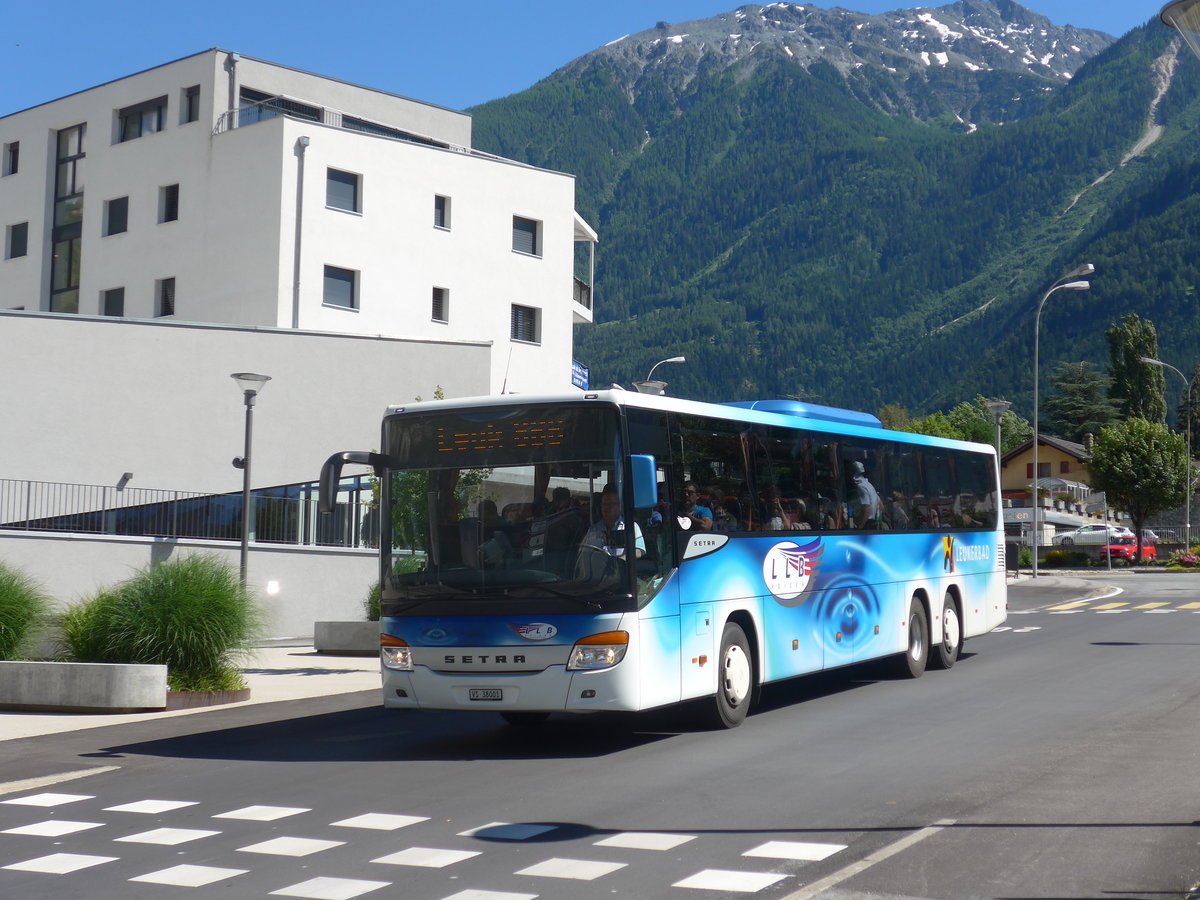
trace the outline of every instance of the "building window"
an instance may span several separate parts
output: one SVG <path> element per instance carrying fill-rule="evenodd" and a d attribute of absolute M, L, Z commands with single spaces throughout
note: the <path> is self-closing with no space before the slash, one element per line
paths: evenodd
<path fill-rule="evenodd" d="M 2 172 L 3 176 L 17 174 L 19 167 L 19 142 L 15 141 L 10 143 L 5 144 L 3 150 L 3 167 Z"/>
<path fill-rule="evenodd" d="M 451 204 L 449 196 L 435 195 L 434 206 L 434 227 L 449 230 L 450 226 L 450 208 Z"/>
<path fill-rule="evenodd" d="M 440 287 L 434 287 L 432 290 L 432 310 L 431 317 L 433 321 L 443 323 L 448 323 L 448 314 L 449 294 L 448 289 Z"/>
<path fill-rule="evenodd" d="M 1060 461 L 1060 468 L 1059 470 L 1060 474 L 1065 474 L 1069 473 L 1070 469 L 1069 465 L 1069 461 Z"/>
<path fill-rule="evenodd" d="M 351 309 L 357 309 L 357 272 L 327 265 L 324 268 L 324 278 L 323 301 L 325 305 Z"/>
<path fill-rule="evenodd" d="M 165 117 L 167 105 L 167 97 L 163 96 L 118 111 L 118 142 L 126 142 L 143 136 L 161 131 L 165 126 Z"/>
<path fill-rule="evenodd" d="M 81 264 L 81 245 L 82 223 L 86 124 L 81 124 L 57 131 L 56 137 L 56 160 L 53 217 L 50 247 L 51 284 L 49 306 L 51 312 L 78 313 Z"/>
<path fill-rule="evenodd" d="M 360 175 L 329 168 L 327 172 L 327 183 L 326 206 L 330 208 L 360 213 Z"/>
<path fill-rule="evenodd" d="M 120 197 L 105 202 L 104 209 L 104 236 L 108 236 L 127 232 L 128 202 L 128 197 Z"/>
<path fill-rule="evenodd" d="M 540 311 L 535 308 L 514 304 L 511 308 L 511 340 L 534 343 L 540 342 Z"/>
<path fill-rule="evenodd" d="M 11 225 L 7 227 L 5 259 L 11 259 L 26 256 L 28 249 L 27 245 L 28 237 L 28 223 L 24 222 Z"/>
<path fill-rule="evenodd" d="M 181 113 L 181 124 L 185 124 L 198 121 L 200 116 L 200 85 L 194 85 L 184 89 Z"/>
<path fill-rule="evenodd" d="M 537 256 L 541 256 L 541 222 L 518 216 L 513 216 L 512 248 L 514 252 Z"/>
<path fill-rule="evenodd" d="M 159 223 L 165 223 L 179 220 L 179 184 L 174 184 L 160 187 L 159 194 Z"/>
<path fill-rule="evenodd" d="M 166 317 L 175 315 L 176 281 L 173 277 L 156 280 L 156 295 L 155 317 Z"/>
<path fill-rule="evenodd" d="M 101 291 L 101 315 L 108 316 L 120 317 L 124 316 L 124 287 L 115 288 Z"/>

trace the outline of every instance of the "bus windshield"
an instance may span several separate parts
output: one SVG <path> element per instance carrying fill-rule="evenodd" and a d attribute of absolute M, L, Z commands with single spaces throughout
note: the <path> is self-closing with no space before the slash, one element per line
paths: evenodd
<path fill-rule="evenodd" d="M 384 534 L 390 534 L 391 558 L 383 586 L 384 608 L 397 612 L 419 603 L 425 609 L 430 602 L 443 611 L 479 612 L 476 601 L 544 601 L 538 605 L 556 609 L 622 609 L 630 602 L 631 574 L 626 560 L 639 556 L 639 534 L 625 532 L 622 454 L 618 414 L 611 405 L 541 407 L 530 405 L 395 414 L 384 422 L 387 514 L 382 522 Z"/>

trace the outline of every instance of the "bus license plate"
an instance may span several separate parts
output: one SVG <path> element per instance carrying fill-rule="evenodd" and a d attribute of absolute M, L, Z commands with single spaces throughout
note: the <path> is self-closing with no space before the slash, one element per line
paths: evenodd
<path fill-rule="evenodd" d="M 469 701 L 500 701 L 504 698 L 502 689 L 494 688 L 473 688 L 469 690 Z"/>

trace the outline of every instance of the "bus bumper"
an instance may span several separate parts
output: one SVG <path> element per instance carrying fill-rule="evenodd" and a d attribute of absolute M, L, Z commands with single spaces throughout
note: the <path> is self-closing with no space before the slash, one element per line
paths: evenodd
<path fill-rule="evenodd" d="M 517 711 L 560 711 L 575 712 L 632 711 L 639 708 L 636 699 L 638 694 L 634 667 L 620 664 L 601 670 L 567 672 L 563 666 L 553 666 L 541 672 L 522 674 L 503 673 L 487 674 L 439 673 L 420 665 L 411 672 L 383 669 L 383 699 L 385 708 L 408 709 L 438 709 L 504 712 Z"/>

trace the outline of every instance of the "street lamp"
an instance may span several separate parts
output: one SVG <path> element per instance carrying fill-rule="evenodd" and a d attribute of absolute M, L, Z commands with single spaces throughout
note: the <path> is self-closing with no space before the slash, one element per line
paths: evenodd
<path fill-rule="evenodd" d="M 998 459 L 1001 454 L 1001 448 L 1002 444 L 1001 435 L 1001 420 L 1003 415 L 1012 405 L 1011 401 L 999 400 L 991 400 L 985 402 L 986 407 L 993 412 L 995 423 L 995 442 Z"/>
<path fill-rule="evenodd" d="M 687 359 L 683 356 L 676 356 L 659 361 L 653 366 L 649 372 L 645 380 L 632 382 L 637 391 L 643 393 L 660 395 L 664 394 L 667 383 L 663 381 L 656 381 L 652 380 L 652 376 L 656 368 L 662 364 L 685 363 Z"/>
<path fill-rule="evenodd" d="M 244 587 L 247 581 L 250 516 L 251 456 L 253 411 L 257 395 L 269 380 L 270 376 L 246 372 L 230 374 L 243 394 L 245 409 L 244 456 L 233 458 L 232 465 L 243 470 L 241 549 L 240 547 L 240 581 Z"/>
<path fill-rule="evenodd" d="M 1186 477 L 1188 488 L 1185 510 L 1185 540 L 1187 549 L 1191 547 L 1190 534 L 1190 510 L 1192 494 L 1191 461 L 1192 463 L 1191 440 L 1192 431 L 1191 426 L 1191 399 L 1193 388 L 1192 382 L 1178 369 L 1159 360 L 1147 357 L 1139 357 L 1140 361 L 1145 364 L 1158 367 L 1172 371 L 1180 377 L 1184 384 L 1186 393 L 1185 405 L 1187 422 L 1186 431 L 1187 454 L 1186 459 Z"/>
<path fill-rule="evenodd" d="M 1165 24 L 1178 30 L 1195 55 L 1200 56 L 1200 0 L 1175 0 L 1165 5 L 1160 12 L 1160 20 Z"/>
<path fill-rule="evenodd" d="M 1039 348 L 1040 318 L 1044 305 L 1051 295 L 1059 290 L 1085 291 L 1090 289 L 1090 282 L 1081 279 L 1094 273 L 1096 268 L 1090 263 L 1081 266 L 1056 281 L 1042 298 L 1038 305 L 1035 318 L 1034 354 L 1033 361 L 1033 466 L 1031 492 L 1033 511 L 1032 577 L 1036 578 L 1038 573 L 1038 547 L 1040 543 L 1039 503 L 1037 494 L 1039 431 Z"/>

